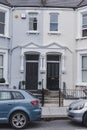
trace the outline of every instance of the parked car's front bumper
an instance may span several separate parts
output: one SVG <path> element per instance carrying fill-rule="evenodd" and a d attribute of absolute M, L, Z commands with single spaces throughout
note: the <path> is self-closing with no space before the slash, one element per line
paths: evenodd
<path fill-rule="evenodd" d="M 67 114 L 68 118 L 72 120 L 72 121 L 81 122 L 82 122 L 83 118 L 83 112 L 80 111 L 82 110 L 72 110 L 67 112 L 69 113 Z"/>

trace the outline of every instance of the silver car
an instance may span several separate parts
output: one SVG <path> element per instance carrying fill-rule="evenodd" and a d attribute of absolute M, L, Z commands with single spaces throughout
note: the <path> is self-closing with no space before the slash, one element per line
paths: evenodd
<path fill-rule="evenodd" d="M 83 123 L 87 128 L 87 99 L 80 99 L 70 104 L 68 109 L 67 110 L 67 114 L 70 120 L 71 119 L 73 121 L 79 122 Z"/>

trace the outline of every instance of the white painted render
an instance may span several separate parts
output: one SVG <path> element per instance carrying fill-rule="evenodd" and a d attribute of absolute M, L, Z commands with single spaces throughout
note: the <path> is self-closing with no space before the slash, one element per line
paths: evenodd
<path fill-rule="evenodd" d="M 47 61 L 46 57 L 48 53 L 53 53 L 61 55 L 60 68 L 60 88 L 63 88 L 63 84 L 65 81 L 67 89 L 77 88 L 77 86 L 87 86 L 86 83 L 82 83 L 81 66 L 81 55 L 83 54 L 87 54 L 87 37 L 82 38 L 81 34 L 82 18 L 82 13 L 87 11 L 87 7 L 83 7 L 76 10 L 65 8 L 67 9 L 59 8 L 45 8 L 39 7 L 35 8 L 23 7 L 18 7 L 12 8 L 10 11 L 6 6 L 2 7 L 1 5 L 1 9 L 5 9 L 7 11 L 6 20 L 6 35 L 2 37 L 1 35 L 0 38 L 0 45 L 1 49 L 0 53 L 2 52 L 4 48 L 8 50 L 5 50 L 5 62 L 4 60 L 5 66 L 5 72 L 4 74 L 9 85 L 18 87 L 20 81 L 25 80 L 25 58 L 24 60 L 25 53 L 39 53 L 40 57 L 39 60 L 39 64 L 38 81 L 40 81 L 44 78 L 44 87 L 46 90 L 46 84 L 47 66 Z M 54 13 L 54 12 L 58 13 L 58 22 L 59 28 L 58 32 L 53 33 L 49 31 L 50 13 Z M 30 32 L 28 28 L 29 28 L 29 13 L 37 13 L 38 23 L 38 30 L 35 32 Z M 44 59 L 43 64 L 43 68 L 42 65 L 42 59 Z M 41 73 L 43 71 L 45 72 L 42 76 Z M 11 54 L 9 54 L 9 53 L 9 48 L 11 52 Z M 38 89 L 40 89 L 40 87 L 38 84 Z M 8 57 L 12 58 L 10 59 L 10 61 Z M 11 15 L 8 14 L 10 13 Z"/>

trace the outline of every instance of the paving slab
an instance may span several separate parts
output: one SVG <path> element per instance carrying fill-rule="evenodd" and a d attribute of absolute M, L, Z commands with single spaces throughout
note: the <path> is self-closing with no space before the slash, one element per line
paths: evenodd
<path fill-rule="evenodd" d="M 67 119 L 67 107 L 63 107 L 51 106 L 45 106 L 47 107 L 42 107 L 42 118 L 59 118 L 57 117 L 61 118 L 65 118 L 66 117 Z"/>

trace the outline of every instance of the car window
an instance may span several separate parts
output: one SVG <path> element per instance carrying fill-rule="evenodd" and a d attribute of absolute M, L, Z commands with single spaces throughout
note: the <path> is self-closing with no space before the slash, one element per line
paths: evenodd
<path fill-rule="evenodd" d="M 11 98 L 11 93 L 9 92 L 3 91 L 1 92 L 0 93 L 0 100 L 10 100 Z"/>
<path fill-rule="evenodd" d="M 24 96 L 19 92 L 14 91 L 13 93 L 12 91 L 13 98 L 16 99 L 24 99 Z"/>

